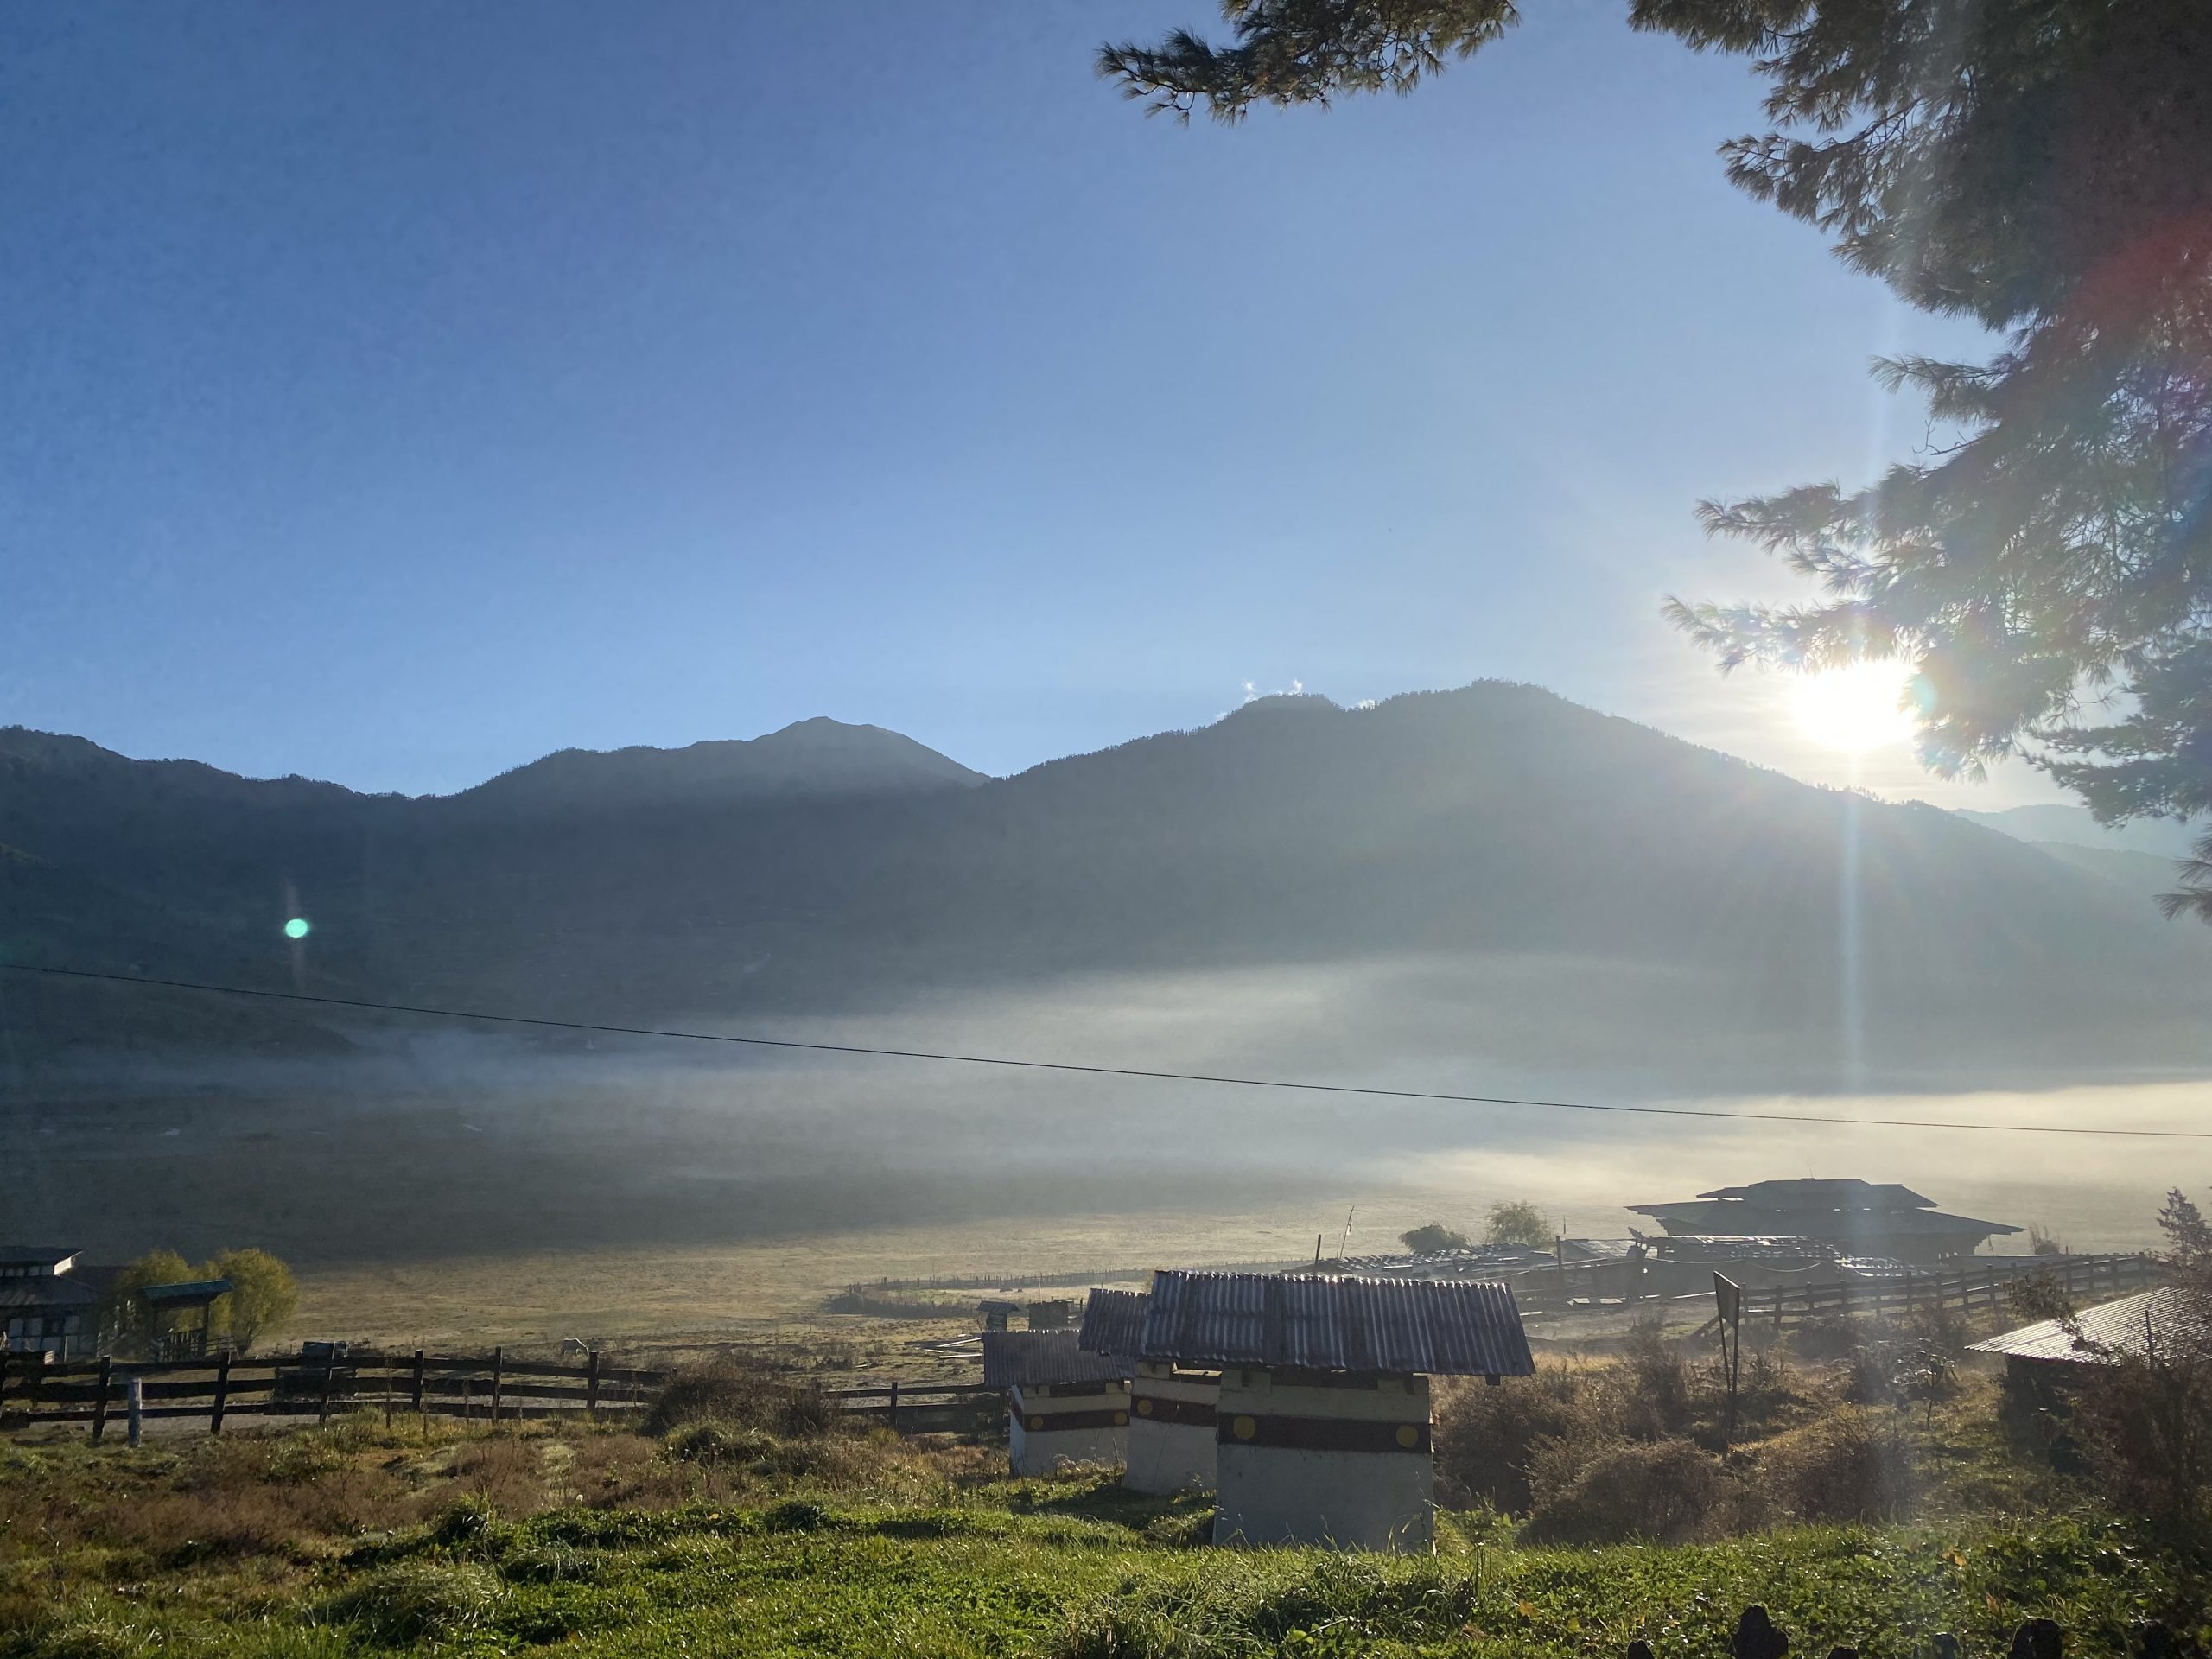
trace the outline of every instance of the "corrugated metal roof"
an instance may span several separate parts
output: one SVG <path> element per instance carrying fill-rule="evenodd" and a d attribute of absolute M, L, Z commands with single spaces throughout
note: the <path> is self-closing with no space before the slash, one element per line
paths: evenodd
<path fill-rule="evenodd" d="M 0 1265 L 13 1267 L 30 1266 L 45 1268 L 51 1271 L 82 1253 L 79 1248 L 17 1244 L 0 1244 Z"/>
<path fill-rule="evenodd" d="M 986 1386 L 996 1388 L 1040 1383 L 1103 1381 L 1127 1376 L 1132 1369 L 1126 1358 L 1083 1351 L 1077 1344 L 1078 1331 L 1070 1328 L 1041 1332 L 987 1332 L 982 1334 L 983 1380 Z"/>
<path fill-rule="evenodd" d="M 2111 1363 L 2099 1349 L 2142 1354 L 2164 1333 L 2178 1333 L 2194 1319 L 2172 1287 L 2158 1287 L 2080 1312 L 2074 1324 L 2090 1347 L 2076 1347 L 2074 1335 L 2057 1319 L 2044 1320 L 1970 1345 L 1970 1351 L 2026 1359 L 2091 1363 Z"/>
<path fill-rule="evenodd" d="M 159 1305 L 170 1303 L 194 1304 L 210 1300 L 233 1289 L 232 1281 L 226 1277 L 207 1281 L 188 1281 L 143 1287 L 138 1293 L 149 1302 Z"/>
<path fill-rule="evenodd" d="M 1090 1290 L 1078 1335 L 1078 1345 L 1087 1352 L 1125 1357 L 1135 1355 L 1141 1339 L 1147 1297 L 1143 1292 L 1096 1288 Z"/>
<path fill-rule="evenodd" d="M 1398 1374 L 1527 1376 L 1534 1373 L 1533 1360 L 1512 1292 L 1497 1283 L 1201 1273 L 1162 1270 L 1154 1274 L 1140 1350 L 1141 1357 L 1213 1366 L 1257 1365 Z"/>
<path fill-rule="evenodd" d="M 0 1310 L 87 1308 L 100 1300 L 99 1290 L 68 1275 L 37 1275 L 0 1279 Z"/>

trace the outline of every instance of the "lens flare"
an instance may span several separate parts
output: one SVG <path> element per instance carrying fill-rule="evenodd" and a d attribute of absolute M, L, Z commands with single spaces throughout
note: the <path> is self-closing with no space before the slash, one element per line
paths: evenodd
<path fill-rule="evenodd" d="M 311 931 L 310 924 L 306 918 L 296 917 L 289 919 L 284 924 L 283 931 L 287 938 L 295 940 L 304 939 Z"/>
<path fill-rule="evenodd" d="M 1864 661 L 1795 677 L 1790 685 L 1791 714 L 1802 734 L 1821 747 L 1857 754 L 1910 739 L 1916 727 L 1904 695 L 1913 671 L 1908 664 L 1893 661 Z"/>

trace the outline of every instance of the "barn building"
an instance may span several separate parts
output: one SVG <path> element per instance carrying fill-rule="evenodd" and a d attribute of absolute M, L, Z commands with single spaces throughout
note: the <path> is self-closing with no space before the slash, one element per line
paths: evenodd
<path fill-rule="evenodd" d="M 1992 1236 L 2017 1235 L 2020 1227 L 1937 1211 L 1932 1200 L 1897 1184 L 1859 1179 L 1767 1180 L 1712 1190 L 1692 1200 L 1626 1206 L 1657 1222 L 1667 1235 L 1713 1238 L 1817 1240 L 1845 1255 L 1883 1258 L 1925 1267 L 1974 1252 Z"/>
<path fill-rule="evenodd" d="M 1217 1407 L 1222 1386 L 1219 1370 L 1179 1366 L 1173 1360 L 1137 1357 L 1147 1300 L 1145 1293 L 1094 1288 L 1086 1307 L 1078 1342 L 1088 1351 L 1123 1357 L 1134 1365 L 1124 1484 L 1134 1491 L 1159 1495 L 1192 1489 L 1211 1490 L 1216 1484 Z"/>
<path fill-rule="evenodd" d="M 1087 1353 L 1077 1345 L 1078 1331 L 1071 1327 L 1043 1332 L 986 1332 L 982 1336 L 984 1383 L 1007 1393 L 1010 1465 L 1015 1475 L 1047 1474 L 1071 1463 L 1119 1463 L 1124 1459 L 1129 1417 L 1128 1361 L 1116 1357 Z"/>
<path fill-rule="evenodd" d="M 1512 1293 L 1503 1285 L 1469 1281 L 1405 1281 L 1160 1270 L 1154 1274 L 1139 1340 L 1139 1359 L 1222 1370 L 1217 1412 L 1215 1543 L 1316 1544 L 1353 1548 L 1422 1552 L 1433 1547 L 1430 1376 L 1481 1376 L 1489 1381 L 1533 1374 L 1534 1363 Z"/>

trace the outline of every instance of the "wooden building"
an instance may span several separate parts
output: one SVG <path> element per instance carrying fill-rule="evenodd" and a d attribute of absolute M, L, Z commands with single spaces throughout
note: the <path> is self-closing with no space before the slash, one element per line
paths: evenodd
<path fill-rule="evenodd" d="M 81 1251 L 66 1247 L 0 1245 L 0 1344 L 10 1353 L 36 1355 L 43 1363 L 59 1363 L 92 1357 L 99 1347 L 100 1287 L 79 1271 Z"/>
<path fill-rule="evenodd" d="M 1130 1404 L 1128 1362 L 1119 1357 L 1087 1353 L 1077 1345 L 1078 1331 L 1071 1327 L 1052 1331 L 986 1332 L 982 1336 L 984 1383 L 1007 1391 L 1010 1467 L 1016 1475 L 1046 1474 L 1071 1463 L 1122 1463 L 1125 1455 Z"/>
<path fill-rule="evenodd" d="M 1182 1366 L 1170 1359 L 1148 1359 L 1137 1357 L 1147 1296 L 1139 1292 L 1095 1288 L 1089 1296 L 1078 1342 L 1086 1351 L 1125 1358 L 1133 1367 L 1130 1409 L 1123 1484 L 1135 1491 L 1155 1494 L 1213 1488 L 1216 1484 L 1217 1412 L 1222 1382 L 1219 1370 Z"/>
<path fill-rule="evenodd" d="M 1719 1238 L 1816 1241 L 1847 1256 L 1876 1257 L 1925 1267 L 1973 1253 L 1993 1236 L 2018 1235 L 2020 1227 L 1937 1211 L 1932 1200 L 1897 1184 L 1849 1179 L 1809 1179 L 1762 1181 L 1709 1191 L 1691 1200 L 1630 1205 L 1627 1209 L 1656 1220 L 1667 1235 Z"/>
<path fill-rule="evenodd" d="M 1533 1361 L 1512 1293 L 1503 1284 L 1161 1271 L 1154 1274 L 1138 1343 L 1138 1359 L 1221 1370 L 1216 1435 L 1216 1543 L 1308 1544 L 1379 1550 L 1428 1550 L 1433 1544 L 1430 1376 L 1481 1376 L 1490 1382 L 1533 1374 Z"/>

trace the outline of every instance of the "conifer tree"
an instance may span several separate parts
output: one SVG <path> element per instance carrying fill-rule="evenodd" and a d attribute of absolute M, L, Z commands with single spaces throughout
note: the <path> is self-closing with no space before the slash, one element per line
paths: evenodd
<path fill-rule="evenodd" d="M 1781 555 L 1817 592 L 1791 607 L 1669 601 L 1669 614 L 1730 669 L 1749 662 L 1810 670 L 1872 656 L 1909 664 L 1923 762 L 1944 775 L 1977 775 L 1997 757 L 2018 753 L 2081 795 L 2101 820 L 2212 815 L 2212 6 L 2204 0 L 1630 0 L 1629 24 L 1746 58 L 1766 82 L 1769 129 L 1720 145 L 1733 181 L 1827 235 L 1840 257 L 1926 311 L 1969 317 L 2003 334 L 2003 348 L 1980 364 L 1909 359 L 1877 365 L 1888 386 L 1919 391 L 1957 442 L 1856 491 L 1822 483 L 1700 510 L 1708 528 Z M 1240 119 L 1255 102 L 1325 104 L 1339 93 L 1411 90 L 1452 60 L 1471 56 L 1519 20 L 1511 0 L 1223 0 L 1231 38 L 1218 46 L 1192 32 L 1101 48 L 1099 70 L 1156 111 Z M 2212 922 L 2212 836 L 2165 903 Z"/>

